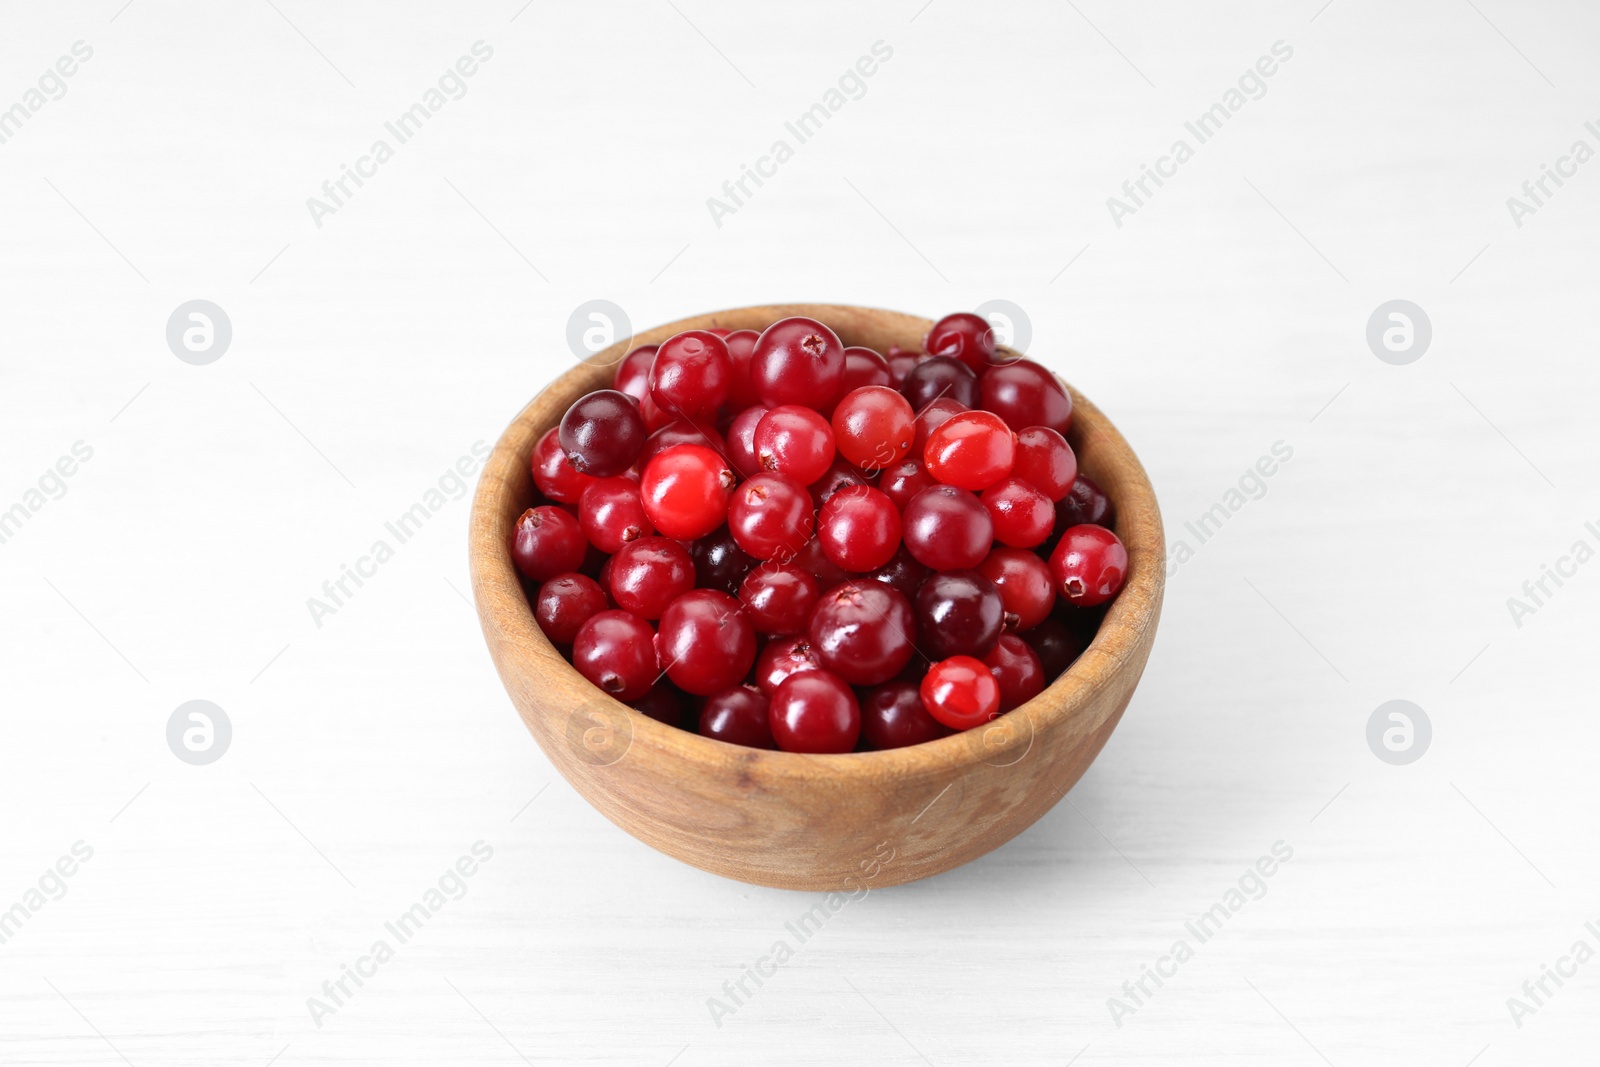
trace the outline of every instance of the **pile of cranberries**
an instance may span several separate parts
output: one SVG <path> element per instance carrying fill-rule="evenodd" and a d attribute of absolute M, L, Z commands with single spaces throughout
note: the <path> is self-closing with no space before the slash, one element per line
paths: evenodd
<path fill-rule="evenodd" d="M 1129 569 L 1106 495 L 1085 475 L 1065 437 L 1073 415 L 1070 395 L 1044 366 L 998 351 L 988 322 L 962 312 L 940 319 L 924 340 L 925 353 L 846 347 L 825 323 L 795 316 L 755 330 L 693 330 L 629 352 L 616 368 L 614 388 L 587 393 L 537 442 L 532 477 L 544 500 L 519 517 L 509 546 L 543 632 L 597 687 L 651 717 L 730 743 L 812 754 L 908 746 L 979 725 L 1035 696 L 1082 651 Z"/>

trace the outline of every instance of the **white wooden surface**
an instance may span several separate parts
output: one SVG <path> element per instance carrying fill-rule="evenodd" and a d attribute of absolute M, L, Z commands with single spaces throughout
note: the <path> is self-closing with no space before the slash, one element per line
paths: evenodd
<path fill-rule="evenodd" d="M 94 454 L 0 551 L 4 755 L 0 909 L 19 902 L 79 840 L 94 852 L 0 949 L 0 1061 L 23 1064 L 512 1063 L 678 1064 L 1556 1064 L 1592 1062 L 1600 962 L 1588 962 L 1518 1027 L 1505 1003 L 1600 923 L 1593 651 L 1600 565 L 1586 565 L 1518 628 L 1505 604 L 1597 521 L 1595 242 L 1600 164 L 1589 164 L 1518 229 L 1504 203 L 1600 119 L 1589 4 L 1346 0 L 1240 4 L 840 3 L 784 8 L 680 0 L 610 5 L 199 3 L 8 4 L 0 37 L 0 108 L 15 102 L 79 39 L 94 55 L 1 149 L 0 507 L 9 507 L 80 439 Z M 610 826 L 558 779 L 511 712 L 465 602 L 464 499 L 452 500 L 320 628 L 305 603 L 568 361 L 567 315 L 593 297 L 617 301 L 641 328 L 711 307 L 804 298 L 939 313 L 1002 297 L 1027 309 L 1035 355 L 1070 377 L 1117 420 L 1154 475 L 1174 539 L 1280 440 L 1294 457 L 1171 578 L 1160 642 L 1124 724 L 1068 802 L 1006 848 L 952 874 L 852 902 L 720 1027 L 706 1006 L 817 899 L 721 881 L 657 855 Z M 1294 56 L 1138 213 L 1113 225 L 1107 200 L 1281 39 Z M 304 205 L 480 39 L 493 58 L 320 229 Z M 880 40 L 894 50 L 865 86 L 720 228 L 704 204 Z M 479 840 L 494 850 L 455 898 L 318 1027 L 306 1005 Z M 1294 857 L 1120 1027 L 1107 1006 L 1280 840 Z M 1372 309 L 1400 297 L 1426 308 L 1435 339 L 1416 364 L 1382 364 L 1363 339 Z M 223 306 L 235 333 L 223 359 L 190 367 L 166 349 L 166 317 L 195 297 Z M 232 747 L 209 767 L 180 763 L 164 742 L 172 709 L 199 697 L 228 711 Z M 1367 717 L 1394 697 L 1423 706 L 1435 736 L 1418 763 L 1389 767 L 1367 749 Z"/>

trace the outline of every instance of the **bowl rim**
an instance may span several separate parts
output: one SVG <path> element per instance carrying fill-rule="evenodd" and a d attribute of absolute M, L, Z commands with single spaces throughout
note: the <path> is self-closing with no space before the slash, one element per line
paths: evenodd
<path fill-rule="evenodd" d="M 542 633 L 509 552 L 509 531 L 528 502 L 508 499 L 520 478 L 531 480 L 526 458 L 550 425 L 534 425 L 534 413 L 549 393 L 570 390 L 601 368 L 616 366 L 632 348 L 659 342 L 681 331 L 716 326 L 723 319 L 774 321 L 803 314 L 828 324 L 830 311 L 838 319 L 863 315 L 892 319 L 925 333 L 934 321 L 905 313 L 853 305 L 795 303 L 738 307 L 679 319 L 621 340 L 557 376 L 524 404 L 496 441 L 480 473 L 469 518 L 469 563 L 480 622 L 491 645 L 533 647 L 549 666 L 605 704 L 619 708 L 629 723 L 631 745 L 641 745 L 710 774 L 753 775 L 755 762 L 764 776 L 774 779 L 902 779 L 962 764 L 988 763 L 1003 767 L 1025 755 L 1037 735 L 1068 723 L 1092 702 L 1091 698 L 1139 655 L 1145 632 L 1158 621 L 1165 578 L 1164 536 L 1159 510 L 1147 473 L 1118 430 L 1094 404 L 1067 383 L 1075 408 L 1070 434 L 1082 468 L 1085 455 L 1120 454 L 1122 483 L 1112 498 L 1117 510 L 1117 532 L 1130 556 L 1129 576 L 1083 653 L 1040 693 L 987 726 L 896 749 L 830 754 L 811 754 L 746 748 L 662 723 L 613 698 L 585 679 Z M 1028 729 L 993 729 L 1008 722 L 1026 722 Z M 983 745 L 973 743 L 979 729 L 984 730 Z"/>

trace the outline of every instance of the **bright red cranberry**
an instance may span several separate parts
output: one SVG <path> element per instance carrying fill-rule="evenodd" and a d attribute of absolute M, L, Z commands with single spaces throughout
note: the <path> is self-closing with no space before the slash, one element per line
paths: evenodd
<path fill-rule="evenodd" d="M 1012 475 L 1029 483 L 1041 491 L 1050 501 L 1058 501 L 1067 496 L 1077 476 L 1077 460 L 1074 452 L 1061 434 L 1047 427 L 1037 426 L 1020 430 L 1016 436 L 1015 460 Z"/>
<path fill-rule="evenodd" d="M 954 416 L 970 409 L 957 401 L 947 397 L 933 401 L 918 412 L 914 425 L 915 435 L 909 457 L 922 461 L 924 456 L 927 441 L 933 432 Z"/>
<path fill-rule="evenodd" d="M 986 489 L 1009 475 L 1014 464 L 1014 434 L 999 417 L 986 411 L 966 411 L 952 416 L 930 434 L 922 456 L 928 471 L 938 482 L 976 491 Z"/>
<path fill-rule="evenodd" d="M 841 569 L 829 559 L 819 539 L 813 537 L 801 550 L 792 562 L 816 576 L 820 588 L 825 590 L 851 579 L 851 575 Z"/>
<path fill-rule="evenodd" d="M 664 537 L 648 536 L 624 545 L 611 560 L 607 584 L 613 600 L 619 608 L 650 620 L 659 619 L 671 603 L 694 587 L 695 571 L 689 552 L 676 542 Z"/>
<path fill-rule="evenodd" d="M 574 639 L 572 661 L 578 672 L 603 691 L 623 702 L 638 701 L 648 693 L 660 674 L 653 642 L 655 634 L 649 623 L 635 615 L 621 610 L 606 610 L 594 615 L 580 627 Z"/>
<path fill-rule="evenodd" d="M 772 693 L 769 708 L 769 723 L 778 748 L 788 752 L 811 753 L 845 753 L 853 750 L 859 737 L 861 724 L 860 709 L 854 693 L 842 679 L 824 669 L 796 673 L 787 679 Z"/>
<path fill-rule="evenodd" d="M 995 413 L 1015 430 L 1035 426 L 1045 426 L 1065 435 L 1070 427 L 1072 412 L 1072 402 L 1068 393 L 1048 369 L 1030 360 L 1017 359 L 991 367 L 983 373 L 978 383 L 978 406 Z"/>
<path fill-rule="evenodd" d="M 670 422 L 650 434 L 637 462 L 640 469 L 647 465 L 650 459 L 669 448 L 679 444 L 697 444 L 711 449 L 719 454 L 727 455 L 728 447 L 719 432 L 706 420 L 692 420 L 681 418 Z"/>
<path fill-rule="evenodd" d="M 821 664 L 807 636 L 802 634 L 791 637 L 774 638 L 764 646 L 758 656 L 755 669 L 755 679 L 761 690 L 770 696 L 785 679 L 798 672 L 821 669 Z"/>
<path fill-rule="evenodd" d="M 979 567 L 979 572 L 994 584 L 999 593 L 1005 614 L 1005 625 L 1009 630 L 1024 631 L 1031 630 L 1046 619 L 1055 602 L 1056 594 L 1048 565 L 1038 555 L 1024 549 L 1000 546 L 993 549 Z"/>
<path fill-rule="evenodd" d="M 902 390 L 906 378 L 912 369 L 923 358 L 920 354 L 898 349 L 898 346 L 891 345 L 887 357 L 890 378 L 889 385 L 897 390 Z"/>
<path fill-rule="evenodd" d="M 900 462 L 909 452 L 915 439 L 915 417 L 910 404 L 903 396 L 886 386 L 872 385 L 856 389 L 846 394 L 834 410 L 831 424 L 836 448 L 849 462 L 863 469 L 880 470 Z"/>
<path fill-rule="evenodd" d="M 523 577 L 532 582 L 541 583 L 563 573 L 575 571 L 583 564 L 587 546 L 579 521 L 570 513 L 554 505 L 544 505 L 526 510 L 515 525 L 510 548 L 514 564 Z"/>
<path fill-rule="evenodd" d="M 993 328 L 989 322 L 976 314 L 963 312 L 945 316 L 934 325 L 924 341 L 925 350 L 931 355 L 956 358 L 975 372 L 980 372 L 996 361 L 997 346 Z"/>
<path fill-rule="evenodd" d="M 650 718 L 669 726 L 678 727 L 684 726 L 684 697 L 669 681 L 658 680 L 644 697 L 629 703 L 631 707 Z"/>
<path fill-rule="evenodd" d="M 1051 534 L 1055 517 L 1055 507 L 1046 495 L 1029 483 L 1015 477 L 1008 477 L 984 490 L 980 499 L 991 515 L 996 539 L 1006 545 L 1029 548 L 1042 544 Z"/>
<path fill-rule="evenodd" d="M 954 730 L 967 730 L 989 721 L 999 713 L 1000 695 L 998 683 L 985 662 L 970 656 L 958 655 L 934 664 L 921 682 L 920 693 L 926 709 L 933 718 Z"/>
<path fill-rule="evenodd" d="M 922 583 L 914 600 L 914 608 L 921 650 L 933 659 L 944 659 L 954 655 L 985 656 L 1001 635 L 1004 620 L 1004 608 L 998 590 L 991 581 L 975 570 L 958 570 L 934 574 Z"/>
<path fill-rule="evenodd" d="M 891 378 L 888 361 L 876 351 L 868 347 L 852 346 L 845 349 L 845 367 L 840 392 L 845 395 L 856 389 L 868 386 L 890 386 Z"/>
<path fill-rule="evenodd" d="M 585 489 L 579 504 L 579 517 L 582 530 L 592 545 L 604 553 L 616 553 L 627 543 L 654 532 L 641 504 L 638 483 L 629 477 L 618 476 L 598 479 Z"/>
<path fill-rule="evenodd" d="M 560 442 L 558 428 L 552 428 L 540 437 L 532 456 L 531 465 L 532 477 L 540 493 L 558 504 L 577 504 L 582 492 L 593 479 L 572 467 Z"/>
<path fill-rule="evenodd" d="M 869 747 L 875 750 L 887 750 L 934 740 L 950 735 L 952 731 L 933 718 L 924 707 L 917 682 L 893 681 L 872 689 L 861 703 L 862 733 Z"/>
<path fill-rule="evenodd" d="M 854 685 L 874 685 L 890 680 L 907 664 L 915 650 L 911 639 L 915 631 L 912 609 L 904 596 L 888 585 L 867 580 L 842 583 L 824 592 L 813 610 L 808 628 L 811 645 L 823 666 Z"/>
<path fill-rule="evenodd" d="M 657 641 L 657 656 L 668 676 L 679 688 L 694 695 L 705 696 L 740 683 L 753 665 L 756 655 L 756 634 L 737 600 L 725 593 L 707 589 L 697 589 L 681 596 L 670 605 L 662 616 Z"/>
<path fill-rule="evenodd" d="M 935 485 L 918 493 L 904 508 L 902 539 L 908 550 L 920 563 L 936 571 L 974 568 L 986 557 L 993 543 L 993 524 L 989 512 L 971 492 L 948 485 Z"/>
<path fill-rule="evenodd" d="M 719 337 L 706 331 L 693 330 L 677 334 L 661 344 L 652 365 L 649 379 L 650 395 L 661 409 L 679 416 L 710 418 L 728 395 L 734 374 L 726 343 Z"/>
<path fill-rule="evenodd" d="M 769 724 L 769 698 L 756 687 L 740 685 L 730 688 L 708 697 L 701 709 L 699 719 L 699 732 L 704 736 L 728 743 L 763 749 L 772 749 L 776 747 Z"/>
<path fill-rule="evenodd" d="M 997 682 L 999 689 L 999 711 L 1004 712 L 1020 706 L 1043 691 L 1047 683 L 1040 658 L 1024 639 L 1014 634 L 1002 634 L 995 646 L 983 659 Z"/>
<path fill-rule="evenodd" d="M 559 646 L 570 646 L 579 628 L 595 614 L 608 609 L 605 592 L 595 580 L 577 573 L 567 573 L 556 576 L 541 584 L 535 599 L 534 616 L 540 628 L 552 643 Z"/>
<path fill-rule="evenodd" d="M 1063 535 L 1051 556 L 1050 565 L 1058 593 L 1069 602 L 1080 607 L 1091 607 L 1110 601 L 1122 589 L 1128 570 L 1128 557 L 1125 547 L 1113 532 L 1101 526 L 1085 524 L 1071 527 Z"/>
<path fill-rule="evenodd" d="M 767 562 L 753 569 L 740 585 L 739 598 L 757 632 L 766 635 L 794 635 L 804 632 L 813 607 L 821 591 L 814 576 L 792 563 Z"/>
<path fill-rule="evenodd" d="M 763 331 L 756 342 L 750 363 L 751 379 L 756 394 L 769 408 L 792 404 L 818 409 L 831 405 L 840 392 L 845 366 L 844 347 L 835 333 L 822 323 L 804 317 L 792 317 L 776 322 Z"/>
<path fill-rule="evenodd" d="M 693 542 L 690 551 L 693 557 L 697 586 L 735 594 L 748 571 L 757 563 L 739 548 L 729 529 L 725 526 Z"/>
<path fill-rule="evenodd" d="M 727 429 L 726 440 L 727 454 L 742 477 L 751 477 L 762 472 L 754 443 L 755 428 L 769 409 L 762 405 L 757 404 L 745 408 L 734 417 Z"/>
<path fill-rule="evenodd" d="M 976 375 L 966 365 L 951 357 L 935 356 L 918 361 L 907 374 L 900 390 L 914 409 L 918 412 L 937 399 L 949 398 L 970 409 L 976 402 L 978 392 Z"/>
<path fill-rule="evenodd" d="M 923 489 L 939 484 L 927 471 L 919 458 L 909 458 L 883 473 L 879 480 L 878 488 L 888 496 L 895 506 L 903 511 L 910 499 Z"/>
<path fill-rule="evenodd" d="M 598 390 L 581 397 L 569 407 L 559 426 L 559 440 L 570 464 L 577 471 L 596 477 L 607 477 L 621 474 L 637 461 L 647 436 L 643 419 L 635 401 L 617 390 Z"/>
<path fill-rule="evenodd" d="M 744 482 L 735 490 L 727 514 L 728 526 L 737 544 L 748 555 L 757 560 L 792 559 L 811 536 L 815 523 L 811 497 L 806 489 L 784 477 L 774 474 L 760 474 Z"/>
<path fill-rule="evenodd" d="M 730 497 L 738 479 L 719 454 L 704 446 L 685 444 L 671 447 L 656 455 L 646 466 L 641 479 L 641 497 L 645 511 L 658 531 L 670 537 L 686 540 L 704 536 L 725 523 Z"/>
<path fill-rule="evenodd" d="M 729 355 L 731 370 L 730 386 L 726 402 L 731 408 L 742 409 L 759 403 L 759 397 L 755 390 L 751 377 L 751 364 L 755 346 L 759 335 L 755 330 L 743 329 L 730 332 L 723 339 Z"/>
<path fill-rule="evenodd" d="M 837 455 L 822 476 L 808 487 L 814 505 L 819 511 L 836 492 L 849 487 L 874 487 L 871 476 L 858 469 L 842 456 Z"/>
<path fill-rule="evenodd" d="M 902 545 L 888 562 L 875 570 L 868 576 L 871 580 L 881 582 L 897 590 L 909 600 L 913 598 L 923 582 L 932 572 L 913 557 Z"/>
<path fill-rule="evenodd" d="M 1023 635 L 1040 658 L 1047 681 L 1052 680 L 1068 669 L 1087 647 L 1083 637 L 1058 619 L 1048 618 Z"/>
<path fill-rule="evenodd" d="M 772 407 L 757 423 L 753 438 L 759 463 L 763 470 L 784 475 L 801 485 L 809 485 L 823 475 L 834 458 L 835 444 L 832 430 L 828 422 L 816 411 L 796 404 Z"/>
<path fill-rule="evenodd" d="M 1057 507 L 1057 528 L 1063 530 L 1071 525 L 1092 524 L 1110 527 L 1114 524 L 1114 509 L 1108 496 L 1090 477 L 1079 472 L 1067 496 L 1060 501 Z"/>
<path fill-rule="evenodd" d="M 649 394 L 648 382 L 650 369 L 659 345 L 645 345 L 634 348 L 620 361 L 614 375 L 613 388 L 641 401 Z"/>
<path fill-rule="evenodd" d="M 850 486 L 833 494 L 822 509 L 818 521 L 817 535 L 828 558 L 843 570 L 856 573 L 874 570 L 888 562 L 900 546 L 902 530 L 901 515 L 888 496 L 876 489 L 864 486 Z"/>

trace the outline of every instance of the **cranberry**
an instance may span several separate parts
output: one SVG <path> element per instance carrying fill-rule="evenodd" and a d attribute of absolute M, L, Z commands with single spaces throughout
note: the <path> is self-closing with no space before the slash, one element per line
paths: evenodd
<path fill-rule="evenodd" d="M 963 312 L 945 316 L 934 325 L 924 341 L 925 350 L 932 355 L 956 358 L 975 372 L 979 372 L 996 361 L 997 346 L 992 325 L 979 315 Z"/>
<path fill-rule="evenodd" d="M 731 331 L 723 339 L 729 355 L 731 371 L 730 386 L 726 401 L 730 406 L 742 409 L 758 403 L 759 397 L 754 388 L 751 378 L 751 363 L 755 345 L 759 335 L 756 331 L 747 329 Z"/>
<path fill-rule="evenodd" d="M 987 555 L 993 543 L 993 523 L 988 511 L 971 492 L 947 485 L 935 485 L 918 493 L 906 506 L 903 513 L 903 542 L 917 561 L 934 570 L 970 569 L 977 566 Z"/>
<path fill-rule="evenodd" d="M 826 589 L 851 579 L 851 575 L 841 569 L 828 558 L 820 540 L 814 537 L 801 549 L 792 562 L 816 576 L 820 588 Z"/>
<path fill-rule="evenodd" d="M 621 474 L 637 461 L 647 436 L 643 419 L 635 401 L 626 394 L 615 390 L 598 390 L 581 397 L 569 407 L 559 426 L 559 439 L 571 466 L 577 471 L 597 477 L 606 477 Z"/>
<path fill-rule="evenodd" d="M 669 726 L 679 727 L 683 726 L 683 696 L 671 683 L 664 680 L 658 680 L 644 697 L 630 702 L 631 707 L 650 718 Z"/>
<path fill-rule="evenodd" d="M 1060 433 L 1047 427 L 1036 426 L 1023 429 L 1016 434 L 1015 463 L 1011 474 L 1033 485 L 1052 501 L 1058 501 L 1067 496 L 1077 476 L 1077 462 L 1075 454 Z"/>
<path fill-rule="evenodd" d="M 891 679 L 912 659 L 914 622 L 910 604 L 902 594 L 885 584 L 869 581 L 854 581 L 835 586 L 822 595 L 812 613 L 808 628 L 811 645 L 823 666 L 854 685 L 876 685 Z"/>
<path fill-rule="evenodd" d="M 583 532 L 594 547 L 605 553 L 616 553 L 627 543 L 654 532 L 641 503 L 638 483 L 629 477 L 618 476 L 597 479 L 586 488 L 579 501 L 579 517 Z"/>
<path fill-rule="evenodd" d="M 762 649 L 758 657 L 755 669 L 755 679 L 762 691 L 770 695 L 788 677 L 798 672 L 821 669 L 821 665 L 808 637 L 802 634 L 792 637 L 777 638 L 768 642 Z"/>
<path fill-rule="evenodd" d="M 734 417 L 727 429 L 726 442 L 727 455 L 742 476 L 748 478 L 760 473 L 761 469 L 754 442 L 755 428 L 769 409 L 762 405 L 757 404 L 745 408 Z"/>
<path fill-rule="evenodd" d="M 735 594 L 746 574 L 757 562 L 739 548 L 729 529 L 725 526 L 713 533 L 694 542 L 691 551 L 694 561 L 697 585 Z"/>
<path fill-rule="evenodd" d="M 919 411 L 914 424 L 915 434 L 910 456 L 922 462 L 927 441 L 933 432 L 955 415 L 970 409 L 956 400 L 946 397 L 932 401 Z"/>
<path fill-rule="evenodd" d="M 658 658 L 671 681 L 689 694 L 705 696 L 740 683 L 753 665 L 756 655 L 756 636 L 738 601 L 727 594 L 715 590 L 699 589 L 684 594 L 672 603 L 662 616 L 656 641 Z"/>
<path fill-rule="evenodd" d="M 811 536 L 815 522 L 811 498 L 805 489 L 786 478 L 773 474 L 761 474 L 744 482 L 735 490 L 727 515 L 729 528 L 737 544 L 747 554 L 757 560 L 791 559 Z"/>
<path fill-rule="evenodd" d="M 542 494 L 558 504 L 575 504 L 580 499 L 582 492 L 592 480 L 591 476 L 581 473 L 572 467 L 560 442 L 558 428 L 552 428 L 539 439 L 532 456 L 531 471 L 535 485 Z"/>
<path fill-rule="evenodd" d="M 677 334 L 661 344 L 652 365 L 649 379 L 650 395 L 661 409 L 680 416 L 695 417 L 711 417 L 728 395 L 732 379 L 732 366 L 727 347 L 722 338 L 701 329 Z"/>
<path fill-rule="evenodd" d="M 917 682 L 894 681 L 872 689 L 861 703 L 862 733 L 871 749 L 886 750 L 931 741 L 949 735 L 952 731 L 933 718 L 924 706 Z"/>
<path fill-rule="evenodd" d="M 888 562 L 867 576 L 872 580 L 881 582 L 897 590 L 909 599 L 913 598 L 921 584 L 931 573 L 929 569 L 915 559 L 902 545 Z M 1046 571 L 1046 583 L 1048 587 L 1048 575 Z"/>
<path fill-rule="evenodd" d="M 663 409 L 658 405 L 652 396 L 647 394 L 639 403 L 639 408 L 647 431 L 653 433 L 672 422 L 679 417 L 677 413 Z"/>
<path fill-rule="evenodd" d="M 1004 608 L 998 589 L 991 581 L 975 570 L 958 570 L 934 574 L 922 583 L 914 600 L 917 625 L 922 650 L 933 659 L 944 659 L 955 655 L 984 656 L 991 650 L 1001 634 L 1004 618 Z"/>
<path fill-rule="evenodd" d="M 895 506 L 903 511 L 910 499 L 923 489 L 939 484 L 926 470 L 919 458 L 909 458 L 887 471 L 880 478 L 878 488 L 888 496 Z"/>
<path fill-rule="evenodd" d="M 1083 637 L 1058 619 L 1048 618 L 1023 635 L 1040 658 L 1046 679 L 1053 679 L 1068 669 L 1072 663 L 1082 654 L 1086 647 Z"/>
<path fill-rule="evenodd" d="M 1117 594 L 1123 586 L 1128 570 L 1128 556 L 1123 544 L 1112 531 L 1098 525 L 1084 524 L 1067 529 L 1051 555 L 1050 566 L 1057 590 L 1070 603 L 1082 607 L 1091 607 L 1107 602 Z"/>
<path fill-rule="evenodd" d="M 1029 483 L 1015 477 L 1008 477 L 984 490 L 980 499 L 991 515 L 996 539 L 1006 545 L 1029 548 L 1042 544 L 1051 534 L 1055 517 L 1055 507 L 1046 495 Z"/>
<path fill-rule="evenodd" d="M 845 366 L 840 392 L 846 394 L 858 388 L 869 386 L 889 386 L 891 382 L 889 363 L 881 354 L 871 348 L 855 346 L 845 348 Z"/>
<path fill-rule="evenodd" d="M 727 454 L 728 448 L 722 437 L 710 423 L 702 419 L 694 420 L 679 417 L 651 433 L 647 439 L 637 463 L 641 469 L 656 455 L 677 444 L 697 444 L 711 449 L 719 454 Z"/>
<path fill-rule="evenodd" d="M 759 463 L 763 470 L 786 475 L 801 485 L 809 485 L 823 475 L 834 458 L 835 444 L 831 426 L 817 411 L 797 405 L 773 406 L 757 423 L 753 438 Z"/>
<path fill-rule="evenodd" d="M 920 411 L 935 399 L 948 398 L 969 408 L 975 405 L 977 397 L 977 377 L 970 368 L 954 358 L 936 356 L 918 361 L 906 375 L 900 390 L 915 410 Z"/>
<path fill-rule="evenodd" d="M 961 655 L 949 658 L 933 665 L 920 684 L 920 692 L 925 707 L 933 718 L 954 730 L 966 730 L 987 722 L 999 714 L 1000 694 L 998 682 L 985 663 L 970 656 Z"/>
<path fill-rule="evenodd" d="M 620 361 L 614 375 L 613 388 L 641 401 L 649 394 L 648 378 L 652 364 L 659 345 L 645 345 L 634 348 Z"/>
<path fill-rule="evenodd" d="M 605 592 L 595 580 L 577 573 L 568 573 L 555 576 L 541 585 L 536 596 L 534 614 L 540 628 L 552 643 L 559 646 L 570 646 L 579 628 L 592 616 L 609 608 Z"/>
<path fill-rule="evenodd" d="M 552 505 L 544 505 L 526 510 L 514 526 L 511 551 L 514 564 L 523 577 L 532 582 L 541 583 L 561 573 L 576 571 L 584 562 L 587 546 L 579 521 L 571 513 Z"/>
<path fill-rule="evenodd" d="M 902 390 L 906 378 L 912 369 L 923 358 L 920 354 L 899 350 L 897 346 L 891 345 L 887 357 L 890 378 L 889 385 L 897 390 Z"/>
<path fill-rule="evenodd" d="M 578 672 L 603 691 L 624 702 L 639 700 L 648 693 L 660 673 L 653 644 L 654 632 L 648 623 L 634 614 L 620 610 L 608 610 L 597 613 L 581 626 L 574 638 L 572 661 Z"/>
<path fill-rule="evenodd" d="M 902 395 L 883 385 L 872 385 L 856 389 L 846 394 L 834 410 L 831 422 L 836 449 L 850 462 L 863 469 L 880 470 L 898 463 L 910 450 L 915 438 L 915 416 L 909 403 Z"/>
<path fill-rule="evenodd" d="M 1005 624 L 1010 629 L 1020 631 L 1031 630 L 1046 619 L 1056 600 L 1055 589 L 1048 565 L 1034 553 L 1023 549 L 1002 546 L 994 548 L 978 569 L 998 590 L 1005 614 Z"/>
<path fill-rule="evenodd" d="M 608 576 L 608 587 L 614 602 L 620 608 L 647 619 L 659 619 L 671 603 L 694 587 L 695 570 L 688 551 L 674 541 L 661 537 L 651 536 L 634 541 L 622 547 L 612 559 Z"/>
<path fill-rule="evenodd" d="M 699 732 L 704 736 L 728 743 L 763 749 L 772 749 L 776 747 L 769 724 L 769 703 L 766 695 L 754 687 L 741 685 L 730 688 L 708 697 L 701 709 L 699 717 Z"/>
<path fill-rule="evenodd" d="M 738 595 L 750 620 L 758 633 L 769 635 L 793 635 L 803 632 L 820 592 L 815 576 L 791 563 L 767 562 L 753 569 L 741 583 Z"/>
<path fill-rule="evenodd" d="M 855 694 L 843 680 L 826 670 L 811 670 L 798 673 L 788 678 L 772 693 L 769 710 L 769 723 L 778 748 L 788 752 L 813 753 L 846 753 L 854 749 L 860 733 L 861 715 Z"/>
<path fill-rule="evenodd" d="M 1110 527 L 1114 524 L 1114 509 L 1108 496 L 1090 477 L 1079 472 L 1067 496 L 1060 501 L 1057 507 L 1057 528 L 1061 530 L 1073 525 L 1092 524 Z"/>
<path fill-rule="evenodd" d="M 1070 426 L 1073 407 L 1070 396 L 1048 369 L 1030 360 L 1017 359 L 991 367 L 985 371 L 978 383 L 978 406 L 995 413 L 1015 430 L 1035 426 L 1045 426 L 1065 435 Z"/>
<path fill-rule="evenodd" d="M 1009 475 L 1014 464 L 1014 435 L 1000 418 L 988 411 L 966 411 L 952 416 L 929 435 L 923 455 L 924 462 L 930 474 L 942 483 L 976 491 L 985 489 Z"/>
<path fill-rule="evenodd" d="M 818 537 L 827 556 L 835 565 L 848 572 L 870 571 L 886 564 L 900 546 L 902 530 L 901 515 L 888 496 L 876 489 L 865 486 L 850 486 L 833 494 L 822 509 L 818 521 Z"/>
<path fill-rule="evenodd" d="M 751 381 L 757 396 L 769 407 L 793 404 L 815 409 L 826 408 L 839 395 L 845 368 L 844 346 L 833 331 L 823 324 L 809 318 L 793 317 L 776 322 L 763 331 L 756 342 L 750 363 Z"/>
<path fill-rule="evenodd" d="M 999 711 L 1004 712 L 1020 706 L 1043 691 L 1047 683 L 1041 659 L 1025 640 L 1014 634 L 1002 634 L 995 646 L 983 659 L 999 686 Z"/>
<path fill-rule="evenodd" d="M 871 476 L 858 469 L 842 456 L 837 455 L 822 476 L 808 487 L 815 507 L 820 510 L 833 495 L 842 489 L 850 487 L 873 487 Z"/>
<path fill-rule="evenodd" d="M 658 531 L 672 538 L 691 539 L 704 536 L 725 523 L 730 495 L 738 480 L 719 454 L 704 446 L 684 444 L 671 447 L 657 455 L 646 465 L 641 481 L 641 497 L 645 511 Z"/>

